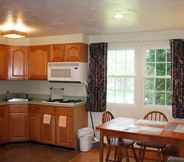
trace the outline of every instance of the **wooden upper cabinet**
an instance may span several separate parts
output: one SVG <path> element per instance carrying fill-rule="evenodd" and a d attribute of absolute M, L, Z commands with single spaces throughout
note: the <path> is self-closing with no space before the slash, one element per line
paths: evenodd
<path fill-rule="evenodd" d="M 4 45 L 0 45 L 0 80 L 7 80 L 8 78 L 8 46 Z"/>
<path fill-rule="evenodd" d="M 25 47 L 12 46 L 11 48 L 10 46 L 9 53 L 9 79 L 12 80 L 23 80 L 27 79 L 28 75 L 27 70 L 27 63 L 28 49 L 29 48 Z"/>
<path fill-rule="evenodd" d="M 29 76 L 29 80 L 47 80 L 47 69 L 48 61 L 51 49 L 51 46 L 47 45 L 43 45 L 45 46 L 31 46 L 29 49 L 28 62 Z"/>
<path fill-rule="evenodd" d="M 72 61 L 76 62 L 74 61 L 79 62 L 87 62 L 88 60 L 88 45 L 83 43 L 72 43 L 70 44 L 66 44 L 65 46 L 65 50 L 64 61 L 71 61 L 72 63 Z"/>
<path fill-rule="evenodd" d="M 57 45 L 52 45 L 51 53 L 49 59 L 50 62 L 60 62 L 64 61 L 65 49 L 65 45 L 63 44 L 55 44 Z"/>

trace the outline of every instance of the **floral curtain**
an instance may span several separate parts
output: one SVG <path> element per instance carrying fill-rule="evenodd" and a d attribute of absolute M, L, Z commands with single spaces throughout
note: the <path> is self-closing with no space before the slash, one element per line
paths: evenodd
<path fill-rule="evenodd" d="M 89 67 L 88 88 L 87 108 L 88 111 L 95 112 L 102 112 L 106 110 L 106 100 L 107 82 L 107 43 L 92 43 L 94 44 L 90 44 L 90 48 Z"/>
<path fill-rule="evenodd" d="M 173 117 L 176 118 L 184 118 L 184 40 L 178 39 L 173 39 L 175 40 L 170 40 L 171 49 L 172 63 L 172 86 L 173 90 L 172 105 L 172 109 Z"/>

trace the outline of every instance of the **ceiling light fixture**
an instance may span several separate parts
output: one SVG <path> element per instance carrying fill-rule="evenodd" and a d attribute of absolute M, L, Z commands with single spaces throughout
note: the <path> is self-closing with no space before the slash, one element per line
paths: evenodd
<path fill-rule="evenodd" d="M 115 19 L 122 19 L 124 16 L 122 14 L 118 13 L 113 16 Z"/>
<path fill-rule="evenodd" d="M 0 30 L 2 31 L 1 33 L 3 37 L 10 38 L 22 38 L 27 36 L 27 32 L 28 30 L 27 26 L 24 25 L 21 18 L 19 16 L 16 21 L 17 22 L 13 21 L 13 19 L 12 15 L 9 15 L 6 22 L 2 25 L 0 25 Z"/>
<path fill-rule="evenodd" d="M 10 38 L 22 38 L 27 36 L 27 33 L 25 32 L 14 30 L 6 30 L 8 31 L 3 31 L 2 34 L 3 37 Z"/>

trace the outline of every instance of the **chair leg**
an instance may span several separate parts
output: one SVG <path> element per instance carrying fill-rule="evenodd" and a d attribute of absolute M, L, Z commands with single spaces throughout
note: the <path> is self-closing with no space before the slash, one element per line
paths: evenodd
<path fill-rule="evenodd" d="M 114 160 L 117 161 L 118 160 L 118 156 L 119 152 L 118 154 L 119 148 L 116 146 L 115 145 L 114 152 Z"/>
<path fill-rule="evenodd" d="M 126 158 L 126 162 L 129 162 L 129 157 L 128 148 L 126 146 L 125 150 Z"/>
<path fill-rule="evenodd" d="M 144 160 L 145 153 L 146 147 L 144 146 L 143 145 L 141 149 L 140 147 L 140 153 L 139 151 L 140 158 L 140 162 L 143 162 Z"/>
<path fill-rule="evenodd" d="M 111 148 L 112 149 L 110 145 L 108 145 L 106 157 L 105 161 L 108 162 L 109 161 L 109 157 L 111 152 Z"/>
<path fill-rule="evenodd" d="M 138 160 L 135 148 L 134 149 L 134 145 L 131 145 L 131 149 L 132 149 L 135 161 L 138 162 Z"/>

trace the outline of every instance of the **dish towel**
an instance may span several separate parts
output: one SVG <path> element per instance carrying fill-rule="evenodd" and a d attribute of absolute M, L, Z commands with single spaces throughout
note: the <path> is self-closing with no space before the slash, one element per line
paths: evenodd
<path fill-rule="evenodd" d="M 62 127 L 66 128 L 67 124 L 67 116 L 59 116 L 58 126 L 61 127 Z"/>
<path fill-rule="evenodd" d="M 43 124 L 49 124 L 50 126 L 51 120 L 51 115 L 49 114 L 44 114 L 43 117 Z"/>

